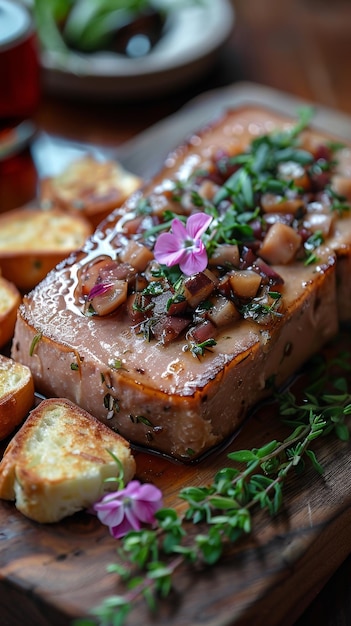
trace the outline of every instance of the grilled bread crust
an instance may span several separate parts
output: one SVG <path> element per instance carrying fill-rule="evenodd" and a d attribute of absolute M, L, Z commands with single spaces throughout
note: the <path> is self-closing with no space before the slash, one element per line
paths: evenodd
<path fill-rule="evenodd" d="M 21 424 L 34 404 L 34 384 L 30 369 L 22 364 L 18 363 L 7 357 L 0 354 L 0 439 L 4 439 L 12 433 L 19 424 Z"/>
<path fill-rule="evenodd" d="M 1 276 L 0 277 L 0 348 L 3 348 L 12 338 L 16 320 L 18 307 L 21 302 L 21 296 L 16 286 L 10 281 Z"/>
<path fill-rule="evenodd" d="M 59 175 L 45 178 L 40 182 L 40 194 L 41 202 L 44 207 L 56 207 L 85 216 L 95 227 L 114 209 L 122 204 L 130 194 L 140 187 L 142 182 L 141 178 L 127 171 L 118 163 L 114 161 L 98 161 L 91 154 L 72 163 Z"/>
<path fill-rule="evenodd" d="M 90 223 L 81 215 L 70 215 L 58 209 L 44 211 L 38 208 L 20 208 L 0 215 L 0 266 L 3 276 L 14 282 L 19 289 L 26 291 L 31 289 L 45 277 L 47 273 L 72 252 L 82 247 L 92 230 Z"/>
<path fill-rule="evenodd" d="M 14 501 L 18 510 L 31 519 L 43 523 L 56 522 L 82 509 L 88 508 L 106 492 L 117 489 L 116 482 L 106 482 L 106 478 L 117 477 L 122 466 L 125 484 L 131 479 L 135 472 L 135 462 L 127 442 L 90 415 L 66 399 L 48 399 L 42 401 L 31 413 L 22 427 L 13 438 L 6 449 L 0 465 L 0 498 Z M 118 466 L 110 452 L 119 460 Z"/>

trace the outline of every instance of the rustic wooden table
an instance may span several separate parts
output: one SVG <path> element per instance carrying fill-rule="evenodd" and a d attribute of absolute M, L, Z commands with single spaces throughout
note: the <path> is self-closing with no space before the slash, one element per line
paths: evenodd
<path fill-rule="evenodd" d="M 153 100 L 133 102 L 98 102 L 63 99 L 44 92 L 35 120 L 39 128 L 67 139 L 101 144 L 106 146 L 115 147 L 130 139 L 146 128 L 176 111 L 193 97 L 204 91 L 240 81 L 259 83 L 351 115 L 351 88 L 350 73 L 351 51 L 351 0 L 264 0 L 233 0 L 236 16 L 233 33 L 220 55 L 218 62 L 206 75 L 182 91 Z M 315 624 L 322 626 L 345 626 L 351 624 L 351 602 L 349 590 L 351 579 L 351 557 L 349 557 L 298 621 L 295 626 L 308 626 Z"/>

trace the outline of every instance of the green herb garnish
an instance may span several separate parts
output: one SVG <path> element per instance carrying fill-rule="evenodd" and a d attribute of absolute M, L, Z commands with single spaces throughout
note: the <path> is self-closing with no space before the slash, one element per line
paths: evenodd
<path fill-rule="evenodd" d="M 162 508 L 156 514 L 157 528 L 129 532 L 122 541 L 119 552 L 120 562 L 110 565 L 108 570 L 119 575 L 127 586 L 126 595 L 116 595 L 103 601 L 91 614 L 96 618 L 74 621 L 75 626 L 123 624 L 137 599 L 143 596 L 150 609 L 156 608 L 157 597 L 167 597 L 172 589 L 172 579 L 179 567 L 185 563 L 197 570 L 204 566 L 212 567 L 220 560 L 228 546 L 251 533 L 255 520 L 255 512 L 261 509 L 274 518 L 282 508 L 284 492 L 288 476 L 293 473 L 297 479 L 309 464 L 320 475 L 324 470 L 313 448 L 316 440 L 333 433 L 343 441 L 349 440 L 349 430 L 344 420 L 351 414 L 351 395 L 345 374 L 350 373 L 350 354 L 344 353 L 336 359 L 327 360 L 319 357 L 313 360 L 312 375 L 300 400 L 291 390 L 277 397 L 280 411 L 287 428 L 291 427 L 291 432 L 281 441 L 273 440 L 257 448 L 239 450 L 226 455 L 229 463 L 215 474 L 212 483 L 205 486 L 192 486 L 182 489 L 178 495 L 186 507 L 182 514 L 171 508 Z M 201 523 L 201 530 L 194 532 L 195 527 Z"/>
<path fill-rule="evenodd" d="M 42 337 L 42 333 L 40 332 L 34 336 L 30 346 L 29 353 L 30 356 L 33 356 L 35 350 Z"/>
<path fill-rule="evenodd" d="M 210 350 L 212 347 L 216 345 L 216 341 L 211 338 L 199 343 L 198 343 L 191 341 L 189 345 L 190 352 L 196 357 L 199 358 L 199 357 L 204 355 L 206 351 Z"/>

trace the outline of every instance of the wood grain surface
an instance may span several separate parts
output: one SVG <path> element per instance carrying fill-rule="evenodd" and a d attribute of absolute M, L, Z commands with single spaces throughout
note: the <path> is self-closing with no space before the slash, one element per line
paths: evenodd
<path fill-rule="evenodd" d="M 303 482 L 291 481 L 287 508 L 273 525 L 263 516 L 248 544 L 239 544 L 216 569 L 194 575 L 184 571 L 178 578 L 171 604 L 162 607 L 154 621 L 145 615 L 142 604 L 133 615 L 134 624 L 166 623 L 171 612 L 170 623 L 189 626 L 193 623 L 228 624 L 246 623 L 250 626 L 260 624 L 261 615 L 249 618 L 251 607 L 261 607 L 267 597 L 264 626 L 280 622 L 281 626 L 295 622 L 295 626 L 349 626 L 351 622 L 351 569 L 349 521 L 350 462 L 348 445 L 324 441 L 320 456 L 327 460 L 325 476 L 320 478 L 311 473 Z M 70 100 L 44 93 L 35 120 L 39 129 L 71 141 L 85 141 L 115 147 L 129 140 L 151 125 L 173 113 L 197 94 L 238 81 L 251 81 L 351 115 L 351 6 L 348 0 L 233 0 L 236 13 L 235 28 L 214 70 L 185 90 L 168 97 L 123 105 Z M 54 527 L 41 527 L 22 518 L 10 503 L 2 503 L 0 509 L 0 626 L 62 626 L 70 623 L 70 617 L 85 610 L 104 594 L 115 590 L 115 578 L 105 573 L 105 565 L 115 559 L 116 545 L 91 516 L 79 515 Z M 179 469 L 157 458 L 138 455 L 139 472 L 148 477 L 153 470 L 162 478 L 167 467 L 173 481 L 177 481 Z M 274 437 L 277 419 L 272 415 L 264 418 L 267 436 Z M 247 573 L 241 581 L 241 562 L 247 572 L 250 565 L 258 564 L 257 576 L 247 583 Z M 240 447 L 252 441 L 248 424 L 236 442 Z M 9 207 L 18 201 L 19 188 L 17 179 L 8 201 Z M 29 200 L 34 181 L 21 181 L 21 195 L 27 184 Z M 276 565 L 280 567 L 285 556 L 285 571 L 278 575 Z M 267 554 L 270 548 L 275 550 L 274 564 Z M 189 587 L 192 593 L 184 598 L 181 592 Z M 262 593 L 262 580 L 265 574 L 266 594 Z M 279 531 L 271 536 L 267 534 L 272 527 Z M 240 602 L 246 593 L 246 609 Z M 251 422 L 258 425 L 257 416 Z"/>
<path fill-rule="evenodd" d="M 294 623 L 351 551 L 351 487 L 350 445 L 331 436 L 317 441 L 314 448 L 325 472 L 320 477 L 311 466 L 300 476 L 291 476 L 286 484 L 284 507 L 275 519 L 260 511 L 255 512 L 253 533 L 230 547 L 216 566 L 196 571 L 187 566 L 181 566 L 174 579 L 174 589 L 167 601 L 160 603 L 156 615 L 149 614 L 143 601 L 137 602 L 127 622 L 131 626 L 163 625 L 250 626 L 289 626 Z M 23 626 L 24 615 L 26 626 L 68 626 L 74 617 L 82 616 L 105 597 L 123 590 L 116 576 L 106 572 L 107 564 L 116 562 L 118 543 L 109 536 L 107 529 L 88 513 L 77 514 L 58 524 L 41 525 L 24 518 L 10 502 L 0 502 L 0 578 L 1 622 L 2 626 Z M 203 486 L 211 482 L 217 469 L 230 464 L 226 456 L 230 450 L 258 447 L 274 439 L 282 440 L 290 431 L 282 424 L 276 403 L 269 403 L 254 411 L 231 443 L 224 449 L 215 452 L 196 464 L 186 466 L 136 450 L 137 476 L 141 481 L 151 481 L 163 490 L 165 506 L 181 509 L 183 503 L 178 497 L 179 490 L 186 486 Z M 335 351 L 343 350 L 350 338 L 346 330 L 337 340 Z M 199 528 L 189 527 L 189 533 L 199 532 Z"/>

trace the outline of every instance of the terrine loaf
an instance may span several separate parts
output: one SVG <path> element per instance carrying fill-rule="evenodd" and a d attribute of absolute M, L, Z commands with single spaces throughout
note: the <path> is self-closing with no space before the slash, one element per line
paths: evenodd
<path fill-rule="evenodd" d="M 311 129 L 306 111 L 297 121 L 254 107 L 230 111 L 196 134 L 169 155 L 161 172 L 102 223 L 81 251 L 50 274 L 24 301 L 19 310 L 11 356 L 30 366 L 37 387 L 44 395 L 68 397 L 132 442 L 185 461 L 196 458 L 232 436 L 254 404 L 278 387 L 338 332 L 339 319 L 351 319 L 351 294 L 344 286 L 350 272 L 351 245 L 350 186 L 350 151 L 336 144 L 335 139 Z"/>

